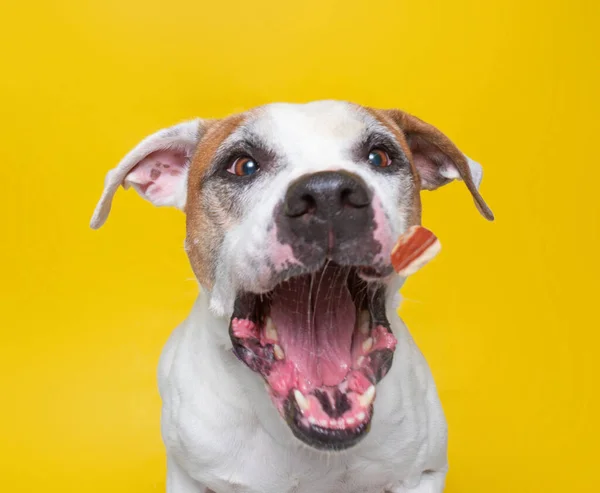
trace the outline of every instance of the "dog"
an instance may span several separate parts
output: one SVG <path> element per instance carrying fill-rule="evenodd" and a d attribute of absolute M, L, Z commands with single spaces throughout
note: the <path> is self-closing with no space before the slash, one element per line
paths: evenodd
<path fill-rule="evenodd" d="M 482 177 L 482 166 L 464 155 L 440 130 L 401 110 L 380 110 L 340 101 L 321 101 L 304 104 L 271 104 L 221 119 L 186 121 L 148 136 L 106 176 L 105 187 L 90 224 L 97 229 L 106 221 L 116 189 L 131 187 L 156 206 L 174 206 L 186 212 L 185 249 L 201 290 L 188 318 L 174 330 L 160 357 L 158 377 L 162 406 L 161 430 L 167 453 L 167 493 L 442 493 L 447 471 L 447 424 L 428 365 L 396 312 L 402 280 L 391 268 L 390 253 L 398 236 L 421 221 L 420 190 L 433 190 L 456 179 L 464 182 L 482 216 L 492 221 L 493 215 L 478 190 Z"/>

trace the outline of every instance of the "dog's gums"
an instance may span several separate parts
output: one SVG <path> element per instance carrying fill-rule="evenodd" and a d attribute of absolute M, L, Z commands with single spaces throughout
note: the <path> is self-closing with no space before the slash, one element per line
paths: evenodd
<path fill-rule="evenodd" d="M 240 360 L 263 377 L 273 402 L 297 438 L 316 448 L 327 450 L 339 450 L 355 445 L 369 429 L 376 392 L 375 386 L 391 367 L 396 340 L 390 329 L 385 313 L 384 299 L 385 289 L 382 285 L 362 280 L 356 267 L 339 267 L 331 263 L 316 273 L 294 277 L 278 285 L 270 293 L 261 295 L 242 293 L 237 299 L 230 327 L 230 333 L 235 353 Z"/>

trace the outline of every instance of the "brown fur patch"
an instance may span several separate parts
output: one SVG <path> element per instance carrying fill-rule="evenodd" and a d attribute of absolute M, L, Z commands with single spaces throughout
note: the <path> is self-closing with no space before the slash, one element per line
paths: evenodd
<path fill-rule="evenodd" d="M 413 191 L 413 195 L 411 199 L 411 213 L 408 219 L 408 226 L 417 225 L 421 225 L 421 214 L 422 208 L 420 194 L 420 178 L 410 151 L 410 148 L 403 132 L 396 123 L 390 116 L 386 110 L 379 110 L 371 108 L 364 108 L 368 111 L 381 123 L 391 131 L 407 157 L 410 163 L 410 170 L 413 177 L 414 184 Z"/>
<path fill-rule="evenodd" d="M 185 207 L 187 228 L 186 248 L 192 268 L 197 278 L 202 285 L 210 289 L 213 285 L 214 270 L 218 249 L 224 236 L 225 230 L 223 221 L 213 220 L 215 213 L 222 212 L 216 210 L 210 198 L 203 194 L 203 181 L 215 154 L 222 142 L 238 128 L 246 118 L 246 114 L 238 114 L 219 120 L 210 120 L 204 122 L 200 131 L 204 133 L 200 140 L 195 154 L 190 165 L 188 180 L 187 202 Z"/>

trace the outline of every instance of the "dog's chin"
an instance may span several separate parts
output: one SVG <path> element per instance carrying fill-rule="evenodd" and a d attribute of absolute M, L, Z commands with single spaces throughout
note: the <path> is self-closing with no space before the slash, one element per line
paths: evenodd
<path fill-rule="evenodd" d="M 258 294 L 246 292 L 238 294 L 230 324 L 230 334 L 234 351 L 238 358 L 265 380 L 270 398 L 296 437 L 307 445 L 326 451 L 343 450 L 356 444 L 368 433 L 373 414 L 377 384 L 391 368 L 396 341 L 390 329 L 385 310 L 386 285 L 383 278 L 375 269 L 355 266 L 345 266 L 330 263 L 317 271 L 293 276 L 277 284 L 270 292 Z"/>

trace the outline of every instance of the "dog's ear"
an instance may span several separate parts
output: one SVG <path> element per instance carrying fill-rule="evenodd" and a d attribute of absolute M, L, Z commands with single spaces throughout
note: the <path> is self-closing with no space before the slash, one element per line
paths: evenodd
<path fill-rule="evenodd" d="M 206 126 L 206 122 L 199 119 L 195 119 L 159 131 L 147 137 L 125 156 L 119 164 L 106 175 L 104 189 L 91 220 L 91 228 L 96 229 L 103 225 L 109 214 L 113 197 L 121 184 L 126 190 L 131 186 L 143 197 L 157 206 L 173 206 L 183 210 L 185 205 L 188 167 L 202 133 Z"/>
<path fill-rule="evenodd" d="M 479 211 L 487 220 L 494 220 L 494 215 L 478 191 L 483 175 L 483 171 L 481 165 L 467 157 L 453 144 L 451 140 L 435 127 L 411 115 L 399 110 L 388 110 L 384 112 L 403 131 L 412 154 L 414 164 L 419 174 L 421 181 L 421 188 L 428 190 L 433 190 L 455 179 L 463 180 L 472 196 Z"/>

